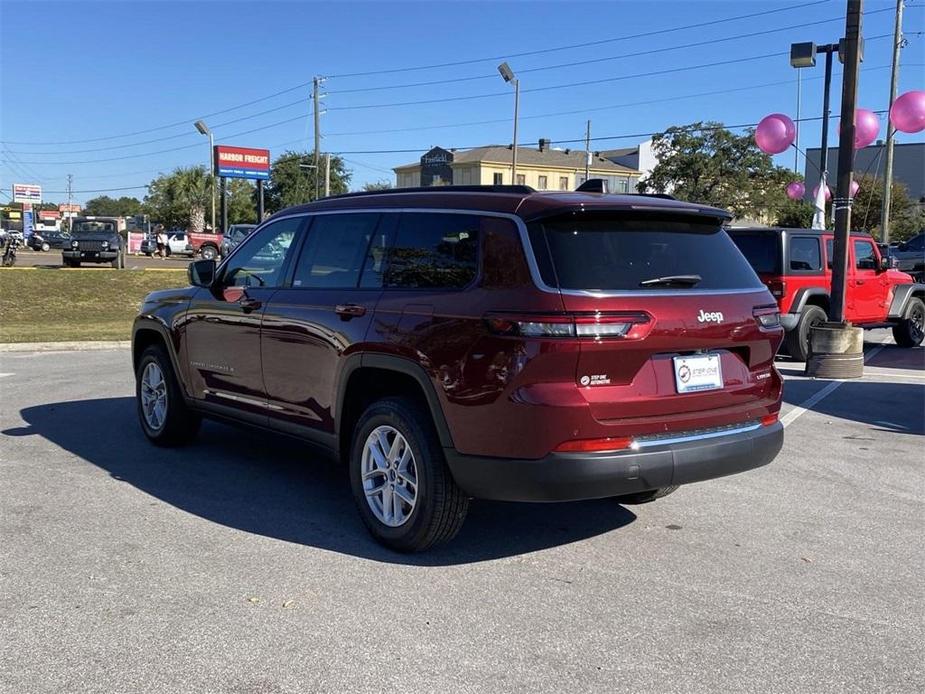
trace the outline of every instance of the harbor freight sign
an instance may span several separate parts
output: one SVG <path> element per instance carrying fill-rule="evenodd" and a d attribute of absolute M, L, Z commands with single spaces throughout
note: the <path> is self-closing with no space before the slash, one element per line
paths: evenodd
<path fill-rule="evenodd" d="M 22 184 L 14 183 L 12 187 L 13 197 L 13 202 L 18 203 L 41 203 L 42 199 L 42 191 L 41 186 L 30 184 Z"/>
<path fill-rule="evenodd" d="M 220 177 L 231 178 L 241 178 L 265 180 L 269 179 L 270 161 L 270 150 L 237 147 L 222 145 L 215 145 L 214 152 L 216 175 Z"/>

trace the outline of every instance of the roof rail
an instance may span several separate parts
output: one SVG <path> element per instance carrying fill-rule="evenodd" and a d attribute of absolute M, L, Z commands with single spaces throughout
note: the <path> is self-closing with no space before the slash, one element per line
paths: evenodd
<path fill-rule="evenodd" d="M 629 194 L 641 196 L 672 200 L 676 200 L 675 196 L 665 193 L 650 193 L 634 192 Z"/>
<path fill-rule="evenodd" d="M 447 186 L 425 186 L 383 189 L 382 190 L 350 192 L 319 199 L 319 201 L 329 199 L 338 199 L 350 197 L 356 197 L 403 193 L 432 193 L 461 192 L 504 193 L 528 195 L 537 192 L 532 187 L 524 185 L 449 185 Z"/>

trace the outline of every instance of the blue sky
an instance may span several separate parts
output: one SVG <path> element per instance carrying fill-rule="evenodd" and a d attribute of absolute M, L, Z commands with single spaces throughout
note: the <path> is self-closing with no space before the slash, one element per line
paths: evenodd
<path fill-rule="evenodd" d="M 70 172 L 81 201 L 100 194 L 144 196 L 143 184 L 176 166 L 207 162 L 208 143 L 191 125 L 199 116 L 232 109 L 206 118 L 220 143 L 270 148 L 274 156 L 287 149 L 311 149 L 310 86 L 292 88 L 326 74 L 322 149 L 343 154 L 354 173 L 353 186 L 380 179 L 394 180 L 390 167 L 416 160 L 430 146 L 460 147 L 510 142 L 513 95 L 495 69 L 505 57 L 522 80 L 520 144 L 548 137 L 562 147 L 577 147 L 589 117 L 594 137 L 647 133 L 698 120 L 717 120 L 729 124 L 753 123 L 772 111 L 796 115 L 796 75 L 785 54 L 792 41 L 835 42 L 844 32 L 845 0 L 826 2 L 667 2 L 325 2 L 0 2 L 0 190 L 8 191 L 12 182 L 40 182 L 47 191 L 63 191 Z M 886 108 L 889 86 L 890 38 L 893 20 L 893 0 L 867 0 L 864 27 L 867 44 L 858 105 L 874 109 Z M 910 42 L 903 52 L 900 91 L 925 88 L 925 35 L 925 2 L 908 2 L 904 26 Z M 803 117 L 821 114 L 822 62 L 803 72 Z M 776 9 L 778 13 L 636 38 L 625 37 Z M 803 125 L 801 143 L 817 146 L 820 135 L 818 121 Z M 469 64 L 371 75 L 350 74 L 459 62 Z M 627 146 L 644 138 L 596 140 L 593 149 Z M 595 45 L 528 55 L 514 55 L 589 42 Z M 840 77 L 834 80 L 833 111 L 839 108 Z M 921 141 L 921 135 L 900 135 L 898 142 Z M 781 164 L 793 166 L 793 153 L 778 157 Z M 48 192 L 45 199 L 61 201 L 63 194 Z M 370 153 L 406 149 L 408 153 Z"/>

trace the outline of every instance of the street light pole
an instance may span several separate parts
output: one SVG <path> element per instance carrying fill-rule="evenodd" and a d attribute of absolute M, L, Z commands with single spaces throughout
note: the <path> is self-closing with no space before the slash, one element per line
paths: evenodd
<path fill-rule="evenodd" d="M 514 112 L 512 154 L 512 184 L 517 184 L 517 142 L 519 111 L 519 81 L 506 61 L 497 67 L 499 72 L 505 81 L 513 84 L 515 93 Z"/>
<path fill-rule="evenodd" d="M 203 120 L 197 120 L 194 125 L 200 134 L 207 135 L 209 139 L 209 155 L 211 182 L 211 218 L 212 232 L 215 233 L 216 229 L 216 209 L 215 176 L 214 145 L 213 134 Z"/>

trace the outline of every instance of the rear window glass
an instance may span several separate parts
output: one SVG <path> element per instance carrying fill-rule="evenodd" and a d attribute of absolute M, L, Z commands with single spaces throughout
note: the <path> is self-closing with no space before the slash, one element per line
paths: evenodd
<path fill-rule="evenodd" d="M 816 271 L 821 270 L 822 266 L 821 253 L 819 239 L 811 237 L 795 237 L 790 240 L 790 248 L 789 263 L 791 271 Z"/>
<path fill-rule="evenodd" d="M 591 215 L 573 218 L 561 218 L 531 224 L 530 237 L 545 283 L 564 289 L 596 291 L 706 289 L 711 290 L 753 288 L 762 286 L 754 272 L 718 223 L 692 218 L 635 217 L 622 215 Z M 545 239 L 546 250 L 541 245 Z"/>
<path fill-rule="evenodd" d="M 757 273 L 772 274 L 780 274 L 780 236 L 775 232 L 745 233 L 732 231 L 730 235 L 733 241 L 748 261 L 751 266 Z"/>

